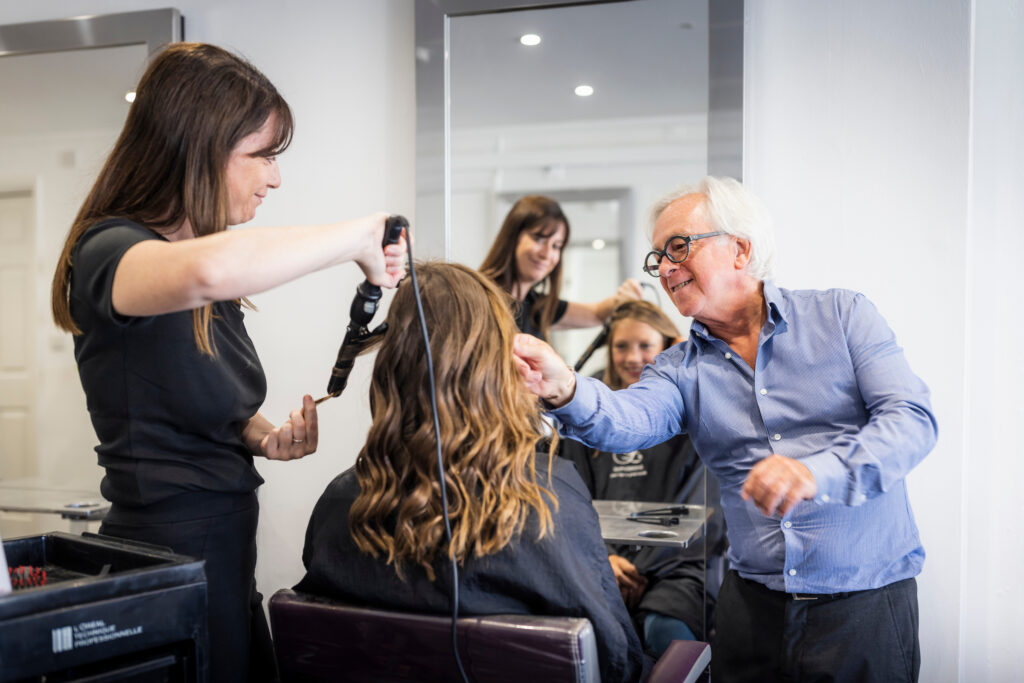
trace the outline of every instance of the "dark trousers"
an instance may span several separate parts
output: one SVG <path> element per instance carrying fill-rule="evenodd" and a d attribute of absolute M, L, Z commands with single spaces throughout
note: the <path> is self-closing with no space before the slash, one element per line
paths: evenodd
<path fill-rule="evenodd" d="M 185 494 L 147 508 L 126 508 L 114 505 L 99 530 L 103 534 L 168 547 L 178 554 L 204 559 L 208 594 L 209 682 L 275 681 L 278 677 L 270 634 L 262 604 L 262 597 L 255 589 L 256 546 L 255 541 L 259 507 L 255 494 L 209 494 L 200 492 Z"/>
<path fill-rule="evenodd" d="M 911 578 L 876 589 L 809 599 L 797 599 L 789 594 L 771 590 L 756 582 L 744 579 L 734 571 L 729 571 L 720 590 L 717 612 L 717 629 L 712 648 L 712 679 L 715 683 L 818 682 L 917 682 L 920 666 L 916 580 Z"/>

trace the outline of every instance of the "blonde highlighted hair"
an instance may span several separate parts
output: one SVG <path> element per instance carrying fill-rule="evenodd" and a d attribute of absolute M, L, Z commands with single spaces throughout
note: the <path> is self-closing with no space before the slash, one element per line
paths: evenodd
<path fill-rule="evenodd" d="M 626 384 L 616 370 L 612 361 L 612 352 L 617 329 L 623 320 L 635 320 L 646 324 L 658 332 L 662 339 L 662 350 L 667 349 L 678 341 L 680 334 L 676 326 L 661 309 L 651 302 L 642 300 L 635 300 L 626 302 L 616 307 L 609 318 L 609 332 L 607 340 L 607 362 L 602 380 L 611 388 L 616 390 L 625 388 Z"/>
<path fill-rule="evenodd" d="M 508 296 L 487 278 L 463 265 L 433 262 L 415 265 L 433 355 L 444 477 L 453 537 L 446 554 L 462 564 L 469 558 L 497 553 L 522 531 L 531 512 L 537 514 L 540 538 L 551 531 L 552 517 L 545 497 L 557 509 L 554 493 L 538 484 L 535 461 L 536 447 L 546 432 L 538 402 L 526 389 L 513 362 L 512 345 L 517 329 L 510 313 Z M 383 555 L 402 577 L 404 563 L 419 564 L 434 581 L 433 563 L 444 550 L 445 537 L 426 359 L 411 281 L 407 278 L 399 287 L 388 311 L 387 324 L 374 365 L 370 394 L 372 421 L 367 440 L 354 467 L 361 490 L 350 511 L 349 529 L 359 549 L 375 557 Z"/>

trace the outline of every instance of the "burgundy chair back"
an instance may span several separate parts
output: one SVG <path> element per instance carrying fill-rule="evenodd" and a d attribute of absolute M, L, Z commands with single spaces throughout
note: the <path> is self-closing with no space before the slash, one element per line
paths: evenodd
<path fill-rule="evenodd" d="M 314 681 L 343 681 L 385 683 L 401 681 L 460 681 L 453 654 L 450 618 L 353 606 L 281 589 L 270 599 L 270 615 L 276 652 L 283 682 L 290 683 Z M 595 638 L 590 622 L 584 618 L 549 617 L 522 615 L 502 615 L 479 617 L 459 617 L 457 629 L 461 661 L 470 680 L 491 683 L 553 682 L 598 683 L 600 679 Z"/>

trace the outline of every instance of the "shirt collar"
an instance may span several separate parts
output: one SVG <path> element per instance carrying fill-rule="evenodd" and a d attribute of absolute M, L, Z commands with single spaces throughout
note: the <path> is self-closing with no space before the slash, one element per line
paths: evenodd
<path fill-rule="evenodd" d="M 785 326 L 790 313 L 788 303 L 777 286 L 773 282 L 766 280 L 763 283 L 763 293 L 767 308 L 767 316 L 763 331 L 767 335 L 773 334 L 776 328 Z M 691 333 L 706 341 L 712 337 L 704 323 L 694 320 L 691 326 Z"/>
<path fill-rule="evenodd" d="M 777 286 L 771 281 L 765 280 L 763 283 L 763 292 L 768 310 L 766 325 L 771 322 L 774 327 L 786 323 L 790 316 L 788 303 Z"/>

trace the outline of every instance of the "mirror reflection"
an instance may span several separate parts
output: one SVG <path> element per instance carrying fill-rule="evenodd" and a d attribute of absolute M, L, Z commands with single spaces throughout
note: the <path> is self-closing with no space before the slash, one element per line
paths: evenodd
<path fill-rule="evenodd" d="M 572 233 L 562 252 L 561 300 L 594 304 L 614 295 L 626 277 L 642 283 L 641 261 L 648 248 L 646 212 L 655 199 L 683 179 L 703 175 L 707 165 L 708 58 L 708 7 L 704 1 L 640 0 L 633 2 L 590 5 L 453 17 L 450 25 L 451 217 L 451 259 L 474 266 L 482 264 L 511 205 L 523 195 L 544 195 L 557 201 L 567 217 Z M 549 339 L 570 365 L 576 361 L 598 332 L 597 328 L 559 331 L 557 324 Z M 597 353 L 583 371 L 597 371 L 605 360 Z"/>
<path fill-rule="evenodd" d="M 95 440 L 70 347 L 73 339 L 54 328 L 49 311 L 49 292 L 53 265 L 75 214 L 121 128 L 129 107 L 125 97 L 139 78 L 148 54 L 146 44 L 0 57 L 0 91 L 5 101 L 18 105 L 0 108 L 0 480 L 36 479 L 52 483 L 71 482 L 83 489 L 96 488 L 103 473 L 86 451 Z M 7 535 L 24 532 L 14 514 L 3 519 Z"/>

